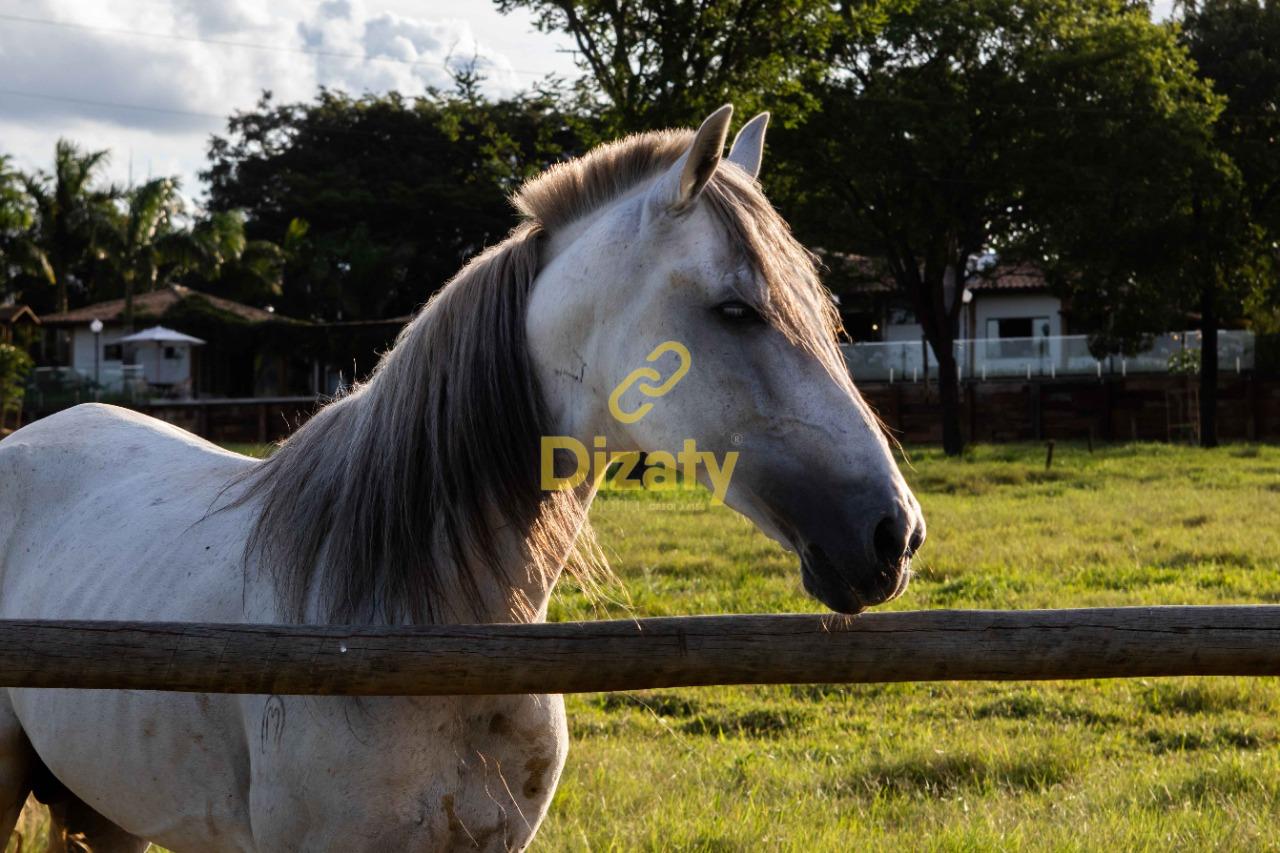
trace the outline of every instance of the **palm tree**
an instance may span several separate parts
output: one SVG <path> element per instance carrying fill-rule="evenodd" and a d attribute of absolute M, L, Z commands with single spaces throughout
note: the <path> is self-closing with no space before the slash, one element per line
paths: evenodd
<path fill-rule="evenodd" d="M 72 270 L 95 249 L 105 230 L 109 228 L 117 215 L 112 202 L 120 195 L 114 188 L 96 189 L 94 183 L 108 156 L 108 151 L 85 152 L 69 140 L 61 139 L 56 144 L 53 173 L 42 172 L 24 178 L 25 189 L 34 206 L 35 229 L 27 247 L 31 264 L 56 290 L 56 311 L 68 310 L 68 286 Z"/>
<path fill-rule="evenodd" d="M 123 284 L 125 302 L 124 319 L 126 330 L 133 330 L 133 300 L 140 284 L 147 292 L 154 289 L 167 254 L 166 245 L 182 236 L 174 228 L 174 218 L 182 211 L 176 178 L 156 178 L 145 183 L 127 193 L 125 214 L 112 234 L 108 251 Z"/>
<path fill-rule="evenodd" d="M 286 260 L 286 252 L 270 241 L 246 239 L 245 220 L 242 210 L 212 212 L 198 220 L 188 232 L 176 232 L 167 236 L 162 247 L 166 260 L 173 264 L 172 275 L 188 275 L 202 282 L 202 286 L 242 301 L 258 302 L 280 297 L 283 266 Z"/>

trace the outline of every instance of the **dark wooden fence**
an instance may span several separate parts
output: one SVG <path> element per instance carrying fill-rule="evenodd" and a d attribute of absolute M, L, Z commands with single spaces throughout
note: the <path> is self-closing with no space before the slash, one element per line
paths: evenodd
<path fill-rule="evenodd" d="M 1142 440 L 1167 441 L 1185 437 L 1170 427 L 1178 422 L 1178 411 L 1194 394 L 1194 378 L 1165 376 L 1090 379 L 996 380 L 963 383 L 963 423 L 971 440 L 986 442 L 1046 439 Z M 1224 440 L 1280 440 L 1280 378 L 1222 374 L 1218 407 L 1219 435 Z M 864 396 L 902 440 L 910 442 L 941 442 L 941 412 L 936 383 L 909 382 L 858 384 Z"/>
<path fill-rule="evenodd" d="M 157 400 L 136 404 L 133 408 L 214 441 L 225 442 L 269 442 L 284 438 L 309 418 L 320 407 L 320 401 L 312 397 L 280 397 L 274 398 L 213 399 L 205 400 Z"/>
<path fill-rule="evenodd" d="M 223 625 L 170 623 L 0 621 L 0 686 L 17 687 L 166 690 L 191 692 L 366 695 L 443 695 L 592 692 L 719 684 L 889 682 L 952 680 L 1029 680 L 1280 674 L 1280 606 L 1182 606 L 1060 610 L 875 612 L 855 617 L 828 615 L 764 615 L 706 616 L 523 625 L 457 625 L 414 627 Z"/>

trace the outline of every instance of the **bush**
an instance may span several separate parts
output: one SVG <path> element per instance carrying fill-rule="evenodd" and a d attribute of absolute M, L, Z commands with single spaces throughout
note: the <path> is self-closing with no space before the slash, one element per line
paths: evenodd
<path fill-rule="evenodd" d="M 27 377 L 34 365 L 32 359 L 24 351 L 13 345 L 0 343 L 0 434 L 5 429 L 10 413 L 14 415 L 15 426 L 20 415 Z"/>

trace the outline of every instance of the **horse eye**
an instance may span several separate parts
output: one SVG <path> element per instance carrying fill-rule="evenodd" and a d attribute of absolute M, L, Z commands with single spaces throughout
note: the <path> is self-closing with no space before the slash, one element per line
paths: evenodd
<path fill-rule="evenodd" d="M 733 321 L 756 320 L 760 319 L 758 312 L 751 306 L 740 301 L 728 301 L 717 306 L 714 310 L 723 318 Z"/>

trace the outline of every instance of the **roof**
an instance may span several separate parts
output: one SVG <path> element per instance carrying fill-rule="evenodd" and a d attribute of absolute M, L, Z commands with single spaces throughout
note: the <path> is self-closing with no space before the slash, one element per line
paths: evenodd
<path fill-rule="evenodd" d="M 11 325 L 24 320 L 36 324 L 40 324 L 40 320 L 32 310 L 27 305 L 8 305 L 4 306 L 0 306 L 0 323 Z"/>
<path fill-rule="evenodd" d="M 817 249 L 815 251 L 831 271 L 846 281 L 851 289 L 860 293 L 888 293 L 897 289 L 897 285 L 884 262 L 867 256 Z M 999 265 L 992 270 L 970 276 L 968 289 L 978 293 L 1005 292 L 1033 292 L 1047 289 L 1048 285 L 1043 271 L 1033 264 Z"/>
<path fill-rule="evenodd" d="M 205 341 L 163 326 L 157 325 L 118 339 L 113 343 L 141 343 L 145 342 L 204 345 Z"/>
<path fill-rule="evenodd" d="M 272 312 L 201 292 L 182 285 L 174 285 L 162 287 L 150 292 L 135 295 L 133 299 L 134 313 L 160 317 L 178 303 L 189 298 L 196 297 L 216 308 L 250 322 L 260 322 L 283 319 Z M 107 323 L 123 319 L 125 300 L 121 298 L 93 304 L 65 312 L 44 315 L 41 319 L 45 325 L 73 325 L 86 324 L 95 318 Z"/>
<path fill-rule="evenodd" d="M 971 280 L 968 289 L 979 292 L 1036 291 L 1046 289 L 1048 285 L 1043 271 L 1032 265 L 1024 265 L 999 266 L 990 274 Z"/>

